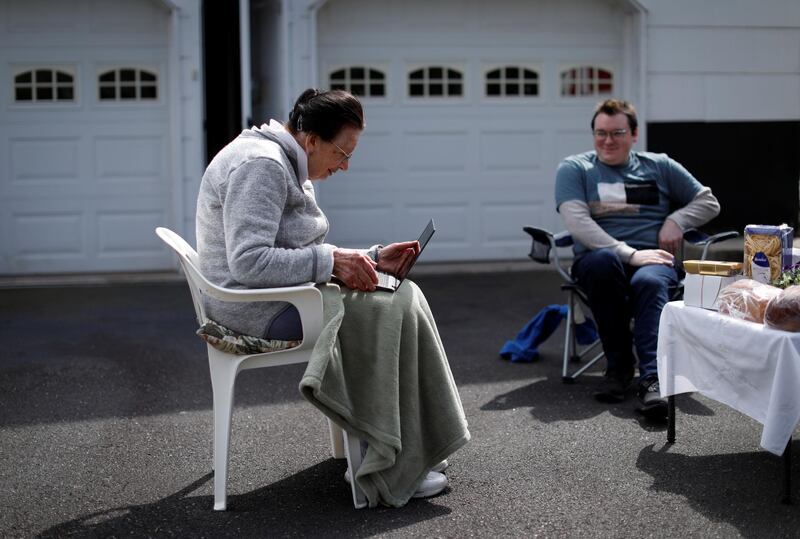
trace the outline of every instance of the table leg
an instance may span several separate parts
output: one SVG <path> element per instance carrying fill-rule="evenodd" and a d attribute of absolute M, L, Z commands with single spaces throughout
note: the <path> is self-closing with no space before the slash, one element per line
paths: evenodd
<path fill-rule="evenodd" d="M 791 436 L 783 453 L 783 465 L 784 471 L 782 504 L 791 504 L 791 450 L 792 440 Z"/>
<path fill-rule="evenodd" d="M 668 418 L 667 439 L 668 443 L 675 443 L 675 396 L 671 394 L 668 398 Z"/>

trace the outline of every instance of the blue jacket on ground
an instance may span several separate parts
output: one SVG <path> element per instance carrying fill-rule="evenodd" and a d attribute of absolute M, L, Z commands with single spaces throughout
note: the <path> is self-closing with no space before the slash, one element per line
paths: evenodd
<path fill-rule="evenodd" d="M 514 340 L 507 341 L 500 351 L 500 356 L 505 359 L 509 359 L 513 362 L 531 362 L 539 357 L 538 346 L 546 340 L 558 327 L 561 322 L 567 315 L 567 305 L 552 304 L 544 308 L 521 329 Z M 597 340 L 598 336 L 594 322 L 587 318 L 585 322 L 575 325 L 576 339 L 580 345 L 590 344 Z"/>

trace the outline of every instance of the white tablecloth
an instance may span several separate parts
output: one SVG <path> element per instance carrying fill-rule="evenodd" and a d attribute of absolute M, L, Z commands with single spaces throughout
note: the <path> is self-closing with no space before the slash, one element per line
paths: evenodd
<path fill-rule="evenodd" d="M 683 302 L 671 302 L 666 305 L 661 316 L 658 341 L 658 371 L 662 396 L 698 391 L 704 395 L 738 410 L 764 425 L 760 445 L 768 451 L 781 456 L 800 419 L 800 334 L 771 329 L 762 325 L 733 318 L 704 309 L 685 306 Z"/>

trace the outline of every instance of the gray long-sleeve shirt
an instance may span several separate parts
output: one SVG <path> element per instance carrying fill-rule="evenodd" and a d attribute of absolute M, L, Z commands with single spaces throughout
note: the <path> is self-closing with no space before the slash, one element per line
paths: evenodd
<path fill-rule="evenodd" d="M 566 227 L 575 239 L 590 249 L 610 248 L 626 263 L 637 250 L 621 241 L 617 240 L 604 231 L 591 217 L 589 207 L 585 202 L 572 200 L 561 204 L 559 210 Z M 704 187 L 689 204 L 671 214 L 666 218 L 674 221 L 683 231 L 706 223 L 718 214 L 720 209 L 719 204 L 709 188 Z"/>
<path fill-rule="evenodd" d="M 313 186 L 308 179 L 300 180 L 300 171 L 305 169 L 305 156 L 300 147 L 276 124 L 244 131 L 214 157 L 203 176 L 197 203 L 196 230 L 200 269 L 207 278 L 219 286 L 230 288 L 251 288 L 287 286 L 308 282 L 325 282 L 331 280 L 334 246 L 323 242 L 329 227 L 327 219 L 316 203 Z M 205 308 L 210 318 L 232 329 L 249 335 L 262 336 L 274 316 L 286 307 L 286 303 L 232 303 L 206 299 Z"/>
<path fill-rule="evenodd" d="M 610 248 L 626 263 L 637 249 L 650 249 L 658 247 L 658 233 L 665 220 L 670 219 L 683 230 L 705 223 L 719 213 L 719 204 L 709 188 L 702 186 L 686 169 L 666 155 L 647 152 L 632 152 L 625 164 L 613 166 L 602 163 L 594 150 L 568 157 L 558 167 L 556 178 L 556 203 L 567 229 L 574 236 L 576 255 L 591 249 Z M 671 205 L 677 205 L 679 209 L 670 213 Z"/>

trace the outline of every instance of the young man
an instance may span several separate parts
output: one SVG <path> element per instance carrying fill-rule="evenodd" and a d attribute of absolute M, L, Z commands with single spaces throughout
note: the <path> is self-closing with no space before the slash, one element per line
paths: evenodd
<path fill-rule="evenodd" d="M 575 241 L 572 274 L 587 294 L 608 362 L 604 383 L 594 397 L 603 402 L 623 402 L 633 380 L 635 364 L 633 345 L 639 360 L 638 396 L 643 414 L 663 419 L 667 413 L 666 401 L 660 395 L 657 374 L 656 351 L 659 320 L 662 308 L 679 282 L 674 256 L 680 249 L 684 230 L 704 224 L 719 214 L 719 204 L 709 188 L 702 185 L 681 165 L 666 155 L 632 150 L 638 136 L 638 121 L 634 107 L 627 102 L 609 98 L 596 107 L 591 123 L 595 150 L 568 157 L 558 166 L 555 189 L 557 209 Z M 631 317 L 635 321 L 631 333 Z"/>

